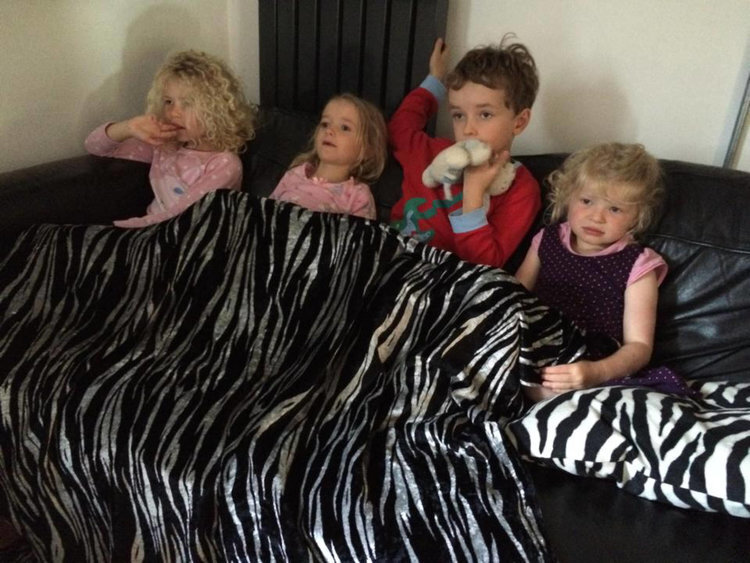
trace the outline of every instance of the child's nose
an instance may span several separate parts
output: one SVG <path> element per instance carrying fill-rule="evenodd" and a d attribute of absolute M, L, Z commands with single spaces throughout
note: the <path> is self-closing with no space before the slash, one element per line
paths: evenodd
<path fill-rule="evenodd" d="M 598 207 L 594 207 L 592 211 L 592 219 L 598 222 L 604 222 L 605 218 L 605 212 L 604 208 Z"/>
<path fill-rule="evenodd" d="M 463 132 L 465 137 L 474 137 L 477 133 L 475 124 L 472 119 L 466 119 Z"/>

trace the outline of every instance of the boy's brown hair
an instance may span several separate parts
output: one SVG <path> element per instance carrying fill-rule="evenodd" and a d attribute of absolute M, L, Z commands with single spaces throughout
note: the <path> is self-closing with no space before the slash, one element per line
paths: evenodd
<path fill-rule="evenodd" d="M 536 64 L 527 47 L 520 43 L 509 43 L 516 36 L 507 33 L 498 45 L 480 46 L 468 51 L 452 71 L 446 76 L 445 83 L 448 89 L 457 90 L 461 88 L 468 82 L 473 82 L 490 88 L 505 91 L 506 105 L 517 114 L 523 110 L 532 107 L 539 88 L 539 79 Z"/>

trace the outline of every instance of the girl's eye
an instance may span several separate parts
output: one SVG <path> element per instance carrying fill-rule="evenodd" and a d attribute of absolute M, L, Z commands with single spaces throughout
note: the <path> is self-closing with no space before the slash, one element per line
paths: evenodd
<path fill-rule="evenodd" d="M 341 126 L 341 130 L 347 132 L 351 131 L 353 129 L 348 125 L 345 124 Z"/>
<path fill-rule="evenodd" d="M 453 113 L 451 116 L 452 120 L 457 121 L 461 120 L 464 117 L 462 113 Z"/>
<path fill-rule="evenodd" d="M 587 198 L 582 198 L 581 197 L 580 202 L 585 205 L 589 205 L 591 202 L 591 200 Z"/>
<path fill-rule="evenodd" d="M 328 126 L 329 125 L 328 122 L 321 122 L 320 121 L 319 126 L 322 129 L 326 129 Z"/>
<path fill-rule="evenodd" d="M 171 105 L 172 101 L 171 99 L 164 99 L 163 102 L 164 105 Z"/>
<path fill-rule="evenodd" d="M 482 120 L 486 120 L 492 118 L 493 116 L 493 114 L 489 112 L 485 111 L 480 113 L 480 117 Z"/>
<path fill-rule="evenodd" d="M 613 214 L 617 214 L 622 212 L 622 209 L 614 206 L 610 208 L 610 210 Z"/>

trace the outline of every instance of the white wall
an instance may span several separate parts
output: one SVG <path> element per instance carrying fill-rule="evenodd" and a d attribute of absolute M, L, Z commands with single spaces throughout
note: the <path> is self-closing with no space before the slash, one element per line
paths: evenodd
<path fill-rule="evenodd" d="M 541 72 L 541 88 L 530 125 L 513 147 L 516 155 L 570 150 L 602 140 L 640 141 L 658 157 L 722 165 L 750 66 L 750 0 L 451 0 L 447 38 L 452 50 L 452 63 L 476 44 L 496 42 L 510 30 L 532 50 Z M 244 81 L 250 100 L 258 101 L 257 0 L 53 0 L 0 0 L 0 162 L 0 172 L 82 153 L 82 142 L 89 130 L 105 120 L 123 118 L 142 111 L 145 94 L 156 69 L 170 51 L 193 47 L 225 57 Z M 746 134 L 736 166 L 750 172 L 750 143 Z M 450 132 L 446 119 L 441 119 L 440 132 Z"/>
<path fill-rule="evenodd" d="M 83 140 L 89 131 L 104 121 L 124 118 L 143 112 L 146 94 L 155 71 L 171 51 L 195 47 L 227 59 L 229 52 L 227 30 L 227 0 L 183 0 L 168 2 L 156 2 L 152 0 L 0 0 L 0 7 L 0 145 L 0 172 L 55 159 L 84 153 Z"/>
<path fill-rule="evenodd" d="M 750 68 L 750 0 L 452 0 L 447 35 L 453 61 L 474 45 L 498 42 L 505 32 L 512 32 L 531 49 L 540 71 L 541 85 L 530 126 L 513 144 L 516 155 L 570 150 L 607 139 L 642 143 L 658 157 L 722 165 Z M 745 141 L 738 163 L 748 171 L 750 147 Z M 450 130 L 444 118 L 438 131 L 445 133 Z"/>

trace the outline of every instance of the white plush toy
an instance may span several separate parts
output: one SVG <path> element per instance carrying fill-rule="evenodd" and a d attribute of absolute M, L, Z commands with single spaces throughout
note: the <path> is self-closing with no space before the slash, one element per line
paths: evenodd
<path fill-rule="evenodd" d="M 447 199 L 451 199 L 450 186 L 458 181 L 467 166 L 475 166 L 485 163 L 491 157 L 492 151 L 488 145 L 476 139 L 470 139 L 458 142 L 437 154 L 430 165 L 423 172 L 422 181 L 426 187 L 437 187 L 442 185 Z M 509 188 L 515 176 L 515 168 L 511 162 L 507 162 L 501 169 L 486 193 L 487 197 L 501 194 Z"/>

